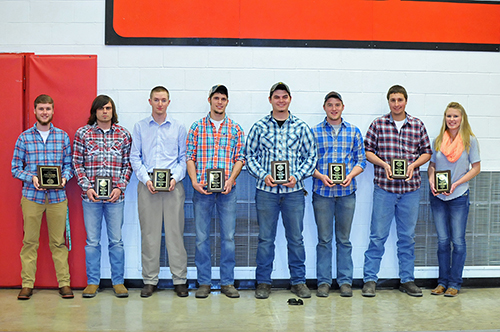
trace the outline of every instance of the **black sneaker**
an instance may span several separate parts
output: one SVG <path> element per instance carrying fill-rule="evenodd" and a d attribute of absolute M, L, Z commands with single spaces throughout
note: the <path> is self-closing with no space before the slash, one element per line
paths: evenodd
<path fill-rule="evenodd" d="M 411 282 L 401 283 L 401 284 L 399 288 L 400 291 L 406 293 L 411 296 L 418 297 L 424 296 L 423 295 L 421 289 L 413 282 L 415 281 L 409 281 Z"/>

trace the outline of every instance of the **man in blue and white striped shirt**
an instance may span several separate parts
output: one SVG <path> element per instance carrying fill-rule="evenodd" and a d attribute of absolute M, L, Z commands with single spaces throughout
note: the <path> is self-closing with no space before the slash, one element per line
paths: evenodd
<path fill-rule="evenodd" d="M 340 93 L 333 91 L 325 96 L 323 107 L 326 113 L 325 120 L 312 129 L 318 148 L 318 163 L 313 175 L 313 205 L 318 232 L 317 257 L 317 271 L 318 297 L 328 297 L 332 279 L 332 253 L 333 223 L 335 218 L 335 228 L 337 267 L 337 281 L 341 289 L 341 296 L 346 297 L 353 296 L 351 291 L 353 273 L 352 250 L 350 235 L 356 200 L 356 182 L 355 177 L 361 173 L 366 166 L 366 160 L 361 132 L 357 127 L 343 120 L 341 115 L 345 107 Z M 345 180 L 341 183 L 335 184 L 328 175 L 329 163 L 343 163 L 345 167 Z"/>
<path fill-rule="evenodd" d="M 256 202 L 259 237 L 256 261 L 257 265 L 256 274 L 257 286 L 255 297 L 261 299 L 268 298 L 271 288 L 271 278 L 272 266 L 275 254 L 275 242 L 278 218 L 281 211 L 287 239 L 289 267 L 291 278 L 292 292 L 301 297 L 307 298 L 311 296 L 310 292 L 305 283 L 305 252 L 302 233 L 305 204 L 303 180 L 313 174 L 316 164 L 316 146 L 314 137 L 308 125 L 290 113 L 289 108 L 291 101 L 291 94 L 288 86 L 282 82 L 273 85 L 270 91 L 269 101 L 272 106 L 272 112 L 254 124 L 249 133 L 245 147 L 247 166 L 249 173 L 257 179 Z M 289 173 L 285 172 L 288 176 L 283 180 L 289 182 L 277 184 L 272 175 L 272 161 L 281 162 L 281 167 L 287 160 L 289 164 Z"/>

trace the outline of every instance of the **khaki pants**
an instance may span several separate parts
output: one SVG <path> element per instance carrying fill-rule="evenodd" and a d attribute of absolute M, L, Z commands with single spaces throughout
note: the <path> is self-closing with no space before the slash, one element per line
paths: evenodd
<path fill-rule="evenodd" d="M 49 245 L 52 255 L 59 287 L 70 286 L 70 278 L 68 260 L 68 250 L 65 244 L 65 232 L 67 208 L 67 200 L 59 203 L 48 204 L 48 200 L 43 204 L 39 204 L 22 197 L 21 201 L 24 223 L 24 233 L 23 246 L 20 254 L 22 266 L 22 270 L 21 274 L 22 280 L 22 287 L 34 288 L 37 265 L 37 252 L 39 245 L 39 237 L 43 213 L 46 212 L 46 217 L 49 239 Z"/>
<path fill-rule="evenodd" d="M 177 183 L 173 192 L 159 192 L 153 195 L 143 183 L 139 181 L 138 186 L 138 209 L 141 232 L 142 248 L 142 273 L 144 284 L 148 284 L 157 285 L 159 279 L 158 277 L 160 270 L 160 253 L 162 230 L 162 226 L 164 223 L 165 233 L 165 242 L 167 249 L 170 269 L 174 285 L 183 284 L 187 282 L 187 254 L 184 245 L 184 210 L 185 192 L 182 182 Z"/>

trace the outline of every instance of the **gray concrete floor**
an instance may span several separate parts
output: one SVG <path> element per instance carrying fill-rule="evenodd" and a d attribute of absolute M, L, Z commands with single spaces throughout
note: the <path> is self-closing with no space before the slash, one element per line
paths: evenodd
<path fill-rule="evenodd" d="M 240 299 L 229 299 L 216 290 L 206 299 L 196 299 L 192 290 L 188 298 L 178 298 L 172 290 L 160 290 L 149 298 L 140 298 L 140 289 L 130 289 L 130 297 L 123 299 L 115 298 L 112 289 L 103 289 L 94 299 L 85 299 L 81 297 L 82 290 L 75 291 L 75 299 L 60 299 L 57 290 L 35 289 L 32 299 L 25 301 L 17 300 L 18 289 L 0 289 L 0 331 L 282 331 L 452 331 L 463 330 L 486 331 L 500 331 L 500 288 L 490 288 L 472 289 L 463 289 L 457 298 L 430 295 L 430 290 L 425 290 L 422 298 L 413 298 L 396 290 L 378 290 L 376 298 L 362 298 L 360 289 L 355 289 L 353 298 L 340 298 L 338 290 L 326 298 L 317 298 L 314 291 L 311 299 L 304 299 L 304 306 L 289 306 L 287 300 L 295 296 L 289 290 L 273 290 L 268 300 L 255 300 L 253 290 L 242 290 Z"/>

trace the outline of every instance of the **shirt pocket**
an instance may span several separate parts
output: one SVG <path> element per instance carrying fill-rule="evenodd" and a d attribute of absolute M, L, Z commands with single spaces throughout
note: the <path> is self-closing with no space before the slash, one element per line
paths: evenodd
<path fill-rule="evenodd" d="M 300 154 L 297 152 L 299 152 L 301 144 L 300 143 L 300 136 L 294 133 L 289 133 L 287 136 L 287 148 L 292 151 L 297 155 Z"/>
<path fill-rule="evenodd" d="M 272 135 L 267 135 L 261 136 L 261 143 L 262 147 L 260 148 L 267 150 L 274 150 L 275 146 L 275 136 L 274 134 Z"/>
<path fill-rule="evenodd" d="M 97 143 L 89 140 L 89 141 L 86 142 L 86 151 L 87 155 L 90 159 L 94 159 L 98 158 L 100 153 L 100 149 Z"/>
<path fill-rule="evenodd" d="M 419 152 L 419 146 L 420 138 L 415 135 L 405 135 L 407 136 L 401 138 L 400 142 L 402 151 L 406 154 L 408 154 L 414 156 L 418 154 Z"/>

